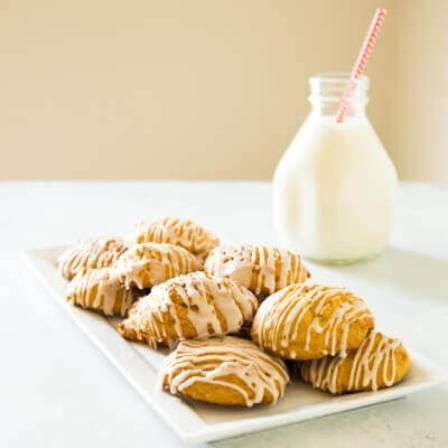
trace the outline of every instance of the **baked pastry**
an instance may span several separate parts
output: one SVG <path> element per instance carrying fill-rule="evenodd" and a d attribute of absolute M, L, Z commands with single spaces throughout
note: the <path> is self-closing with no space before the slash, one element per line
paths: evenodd
<path fill-rule="evenodd" d="M 188 219 L 182 219 L 166 217 L 160 220 L 147 224 L 139 224 L 137 232 L 136 239 L 138 243 L 150 242 L 157 243 L 165 243 L 177 245 L 186 249 L 203 260 L 212 249 L 219 245 L 219 239 L 204 228 Z"/>
<path fill-rule="evenodd" d="M 200 341 L 196 340 L 181 342 L 173 353 L 168 357 L 167 362 L 160 375 L 161 386 L 172 394 L 219 405 L 233 405 L 249 407 L 261 403 L 275 403 L 284 393 L 286 386 L 289 381 L 289 376 L 284 364 L 281 360 L 272 358 L 261 350 L 252 342 L 234 337 L 229 336 L 221 338 L 214 338 Z"/>
<path fill-rule="evenodd" d="M 62 276 L 69 280 L 73 278 L 80 271 L 84 272 L 90 269 L 96 269 L 110 266 L 126 251 L 127 246 L 123 238 L 119 237 L 100 237 L 91 240 L 83 241 L 65 250 L 58 258 L 58 268 Z"/>
<path fill-rule="evenodd" d="M 125 337 L 132 340 L 145 341 L 154 349 L 158 344 L 171 346 L 181 339 L 204 338 L 238 332 L 244 323 L 252 320 L 258 306 L 257 299 L 250 291 L 229 279 L 215 279 L 202 272 L 196 272 L 174 278 L 153 288 L 150 294 L 140 299 L 132 308 L 127 319 L 120 324 L 119 331 Z"/>
<path fill-rule="evenodd" d="M 181 247 L 169 244 L 144 243 L 133 246 L 121 256 L 113 268 L 115 272 L 119 277 L 126 287 L 136 287 L 140 289 L 150 288 L 171 278 L 197 270 L 201 268 L 201 264 L 195 256 Z"/>
<path fill-rule="evenodd" d="M 216 248 L 205 261 L 205 271 L 214 276 L 225 277 L 233 279 L 257 294 L 267 295 L 279 290 L 291 284 L 304 282 L 310 275 L 302 263 L 300 256 L 287 250 L 272 247 L 249 245 L 236 245 L 232 246 L 224 246 Z"/>
<path fill-rule="evenodd" d="M 345 392 L 372 391 L 392 386 L 402 380 L 410 369 L 410 357 L 400 340 L 388 337 L 379 332 L 371 331 L 358 349 L 350 352 L 345 358 L 337 357 L 326 357 L 316 360 L 304 362 L 298 365 L 302 378 L 315 388 L 335 394 L 340 394 Z"/>
<path fill-rule="evenodd" d="M 374 327 L 374 320 L 371 312 L 367 307 L 363 300 L 346 289 L 316 284 L 298 284 L 287 287 L 268 297 L 261 305 L 254 319 L 251 334 L 254 341 L 267 351 L 287 359 L 296 360 L 307 360 L 320 358 L 326 355 L 336 355 L 345 356 L 348 351 L 358 348 L 365 338 L 369 330 Z"/>
<path fill-rule="evenodd" d="M 83 308 L 101 311 L 106 315 L 113 316 L 111 315 L 125 316 L 138 296 L 137 291 L 124 288 L 119 279 L 113 275 L 113 271 L 109 268 L 104 268 L 91 270 L 84 272 L 79 272 L 72 280 L 69 284 L 66 297 L 69 301 Z"/>

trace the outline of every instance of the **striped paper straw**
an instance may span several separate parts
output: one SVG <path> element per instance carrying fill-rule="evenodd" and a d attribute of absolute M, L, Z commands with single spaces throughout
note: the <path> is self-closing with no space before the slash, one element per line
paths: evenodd
<path fill-rule="evenodd" d="M 379 33 L 384 22 L 387 11 L 385 8 L 377 8 L 359 53 L 358 57 L 350 75 L 349 81 L 340 102 L 339 108 L 336 115 L 336 122 L 339 123 L 343 122 L 345 114 L 354 91 L 356 88 L 356 80 L 360 78 L 364 72 L 369 58 L 373 50 Z"/>

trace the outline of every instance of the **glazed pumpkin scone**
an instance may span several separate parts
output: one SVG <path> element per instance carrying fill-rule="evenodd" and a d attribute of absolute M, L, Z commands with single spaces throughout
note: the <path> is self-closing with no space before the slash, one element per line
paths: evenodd
<path fill-rule="evenodd" d="M 188 219 L 183 219 L 168 217 L 146 224 L 139 224 L 137 231 L 136 239 L 138 243 L 152 242 L 155 243 L 165 243 L 177 245 L 186 249 L 203 260 L 212 249 L 219 245 L 219 239 L 210 232 L 201 226 Z"/>
<path fill-rule="evenodd" d="M 255 293 L 264 295 L 273 293 L 291 284 L 304 282 L 310 276 L 309 272 L 302 263 L 300 256 L 287 250 L 272 247 L 251 245 L 236 245 L 232 246 L 224 246 L 216 248 L 205 261 L 205 271 L 214 276 L 231 278 Z"/>
<path fill-rule="evenodd" d="M 339 354 L 344 357 L 348 351 L 359 347 L 374 324 L 373 315 L 362 299 L 345 289 L 317 284 L 299 284 L 290 286 L 268 297 L 261 305 L 254 319 L 251 334 L 253 341 L 269 352 L 290 360 L 308 360 L 320 358 L 327 355 L 334 355 Z"/>
<path fill-rule="evenodd" d="M 195 272 L 190 274 L 174 278 L 153 288 L 150 294 L 140 299 L 132 308 L 127 319 L 120 324 L 119 329 L 120 333 L 128 339 L 147 342 L 149 346 L 154 348 L 158 345 L 172 345 L 180 340 L 224 335 L 238 332 L 244 324 L 252 320 L 258 305 L 257 299 L 250 291 L 229 279 L 215 279 L 202 272 Z"/>
<path fill-rule="evenodd" d="M 127 250 L 127 245 L 122 237 L 100 237 L 91 240 L 83 241 L 65 250 L 58 258 L 58 268 L 62 276 L 69 280 L 73 278 L 78 272 L 84 272 L 90 269 L 96 269 L 110 266 Z"/>
<path fill-rule="evenodd" d="M 408 352 L 399 340 L 385 336 L 381 333 L 372 331 L 358 349 L 350 352 L 345 358 L 335 357 L 326 357 L 316 360 L 304 362 L 298 365 L 302 378 L 315 388 L 335 394 L 339 394 L 347 392 L 368 391 L 374 391 L 391 386 L 403 380 L 410 368 L 411 361 Z"/>
<path fill-rule="evenodd" d="M 143 243 L 134 245 L 120 257 L 113 267 L 115 273 L 127 287 L 135 287 L 141 289 L 150 288 L 171 278 L 200 269 L 201 265 L 198 259 L 188 251 L 181 247 L 169 244 Z"/>
<path fill-rule="evenodd" d="M 221 338 L 214 338 L 200 341 L 196 340 L 180 342 L 175 351 L 169 355 L 165 366 L 162 370 L 160 376 L 161 387 L 172 394 L 219 405 L 251 407 L 259 403 L 269 404 L 274 403 L 283 396 L 289 377 L 286 367 L 282 361 L 271 357 L 250 341 L 228 336 Z"/>
<path fill-rule="evenodd" d="M 84 273 L 80 271 L 72 280 L 68 286 L 66 297 L 69 301 L 83 308 L 101 311 L 106 315 L 111 315 L 125 316 L 134 302 L 139 296 L 138 292 L 132 289 L 126 289 L 117 277 L 113 275 L 111 268 L 103 268 L 90 270 Z"/>

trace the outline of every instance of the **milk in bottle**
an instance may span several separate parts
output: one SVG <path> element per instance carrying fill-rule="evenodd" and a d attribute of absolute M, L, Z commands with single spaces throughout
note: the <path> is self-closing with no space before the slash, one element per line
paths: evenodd
<path fill-rule="evenodd" d="M 391 229 L 397 185 L 397 175 L 394 167 L 365 113 L 369 80 L 365 77 L 360 78 L 342 123 L 337 123 L 335 117 L 339 102 L 349 78 L 347 74 L 321 74 L 310 79 L 311 91 L 310 100 L 312 110 L 277 166 L 274 177 L 274 216 L 276 231 L 281 243 L 285 246 L 315 260 L 333 263 L 350 262 L 373 256 L 381 252 L 387 243 Z"/>

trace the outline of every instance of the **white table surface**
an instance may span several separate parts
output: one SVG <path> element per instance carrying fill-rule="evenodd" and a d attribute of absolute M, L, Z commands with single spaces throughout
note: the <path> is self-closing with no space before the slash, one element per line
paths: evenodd
<path fill-rule="evenodd" d="M 79 330 L 32 276 L 17 254 L 22 250 L 64 244 L 78 238 L 96 234 L 128 232 L 136 221 L 166 214 L 190 217 L 211 228 L 225 240 L 270 243 L 275 243 L 271 221 L 270 183 L 227 183 L 158 183 L 96 182 L 86 183 L 34 182 L 30 183 L 0 183 L 0 301 L 2 305 L 0 332 L 0 447 L 133 447 L 179 447 L 184 446 L 155 413 L 145 404 L 107 360 Z M 448 370 L 448 186 L 420 184 L 404 184 L 401 190 L 396 225 L 390 248 L 380 257 L 370 262 L 337 269 L 351 282 L 381 282 L 387 295 L 368 298 L 384 327 L 390 328 L 406 342 L 434 359 Z M 448 386 L 442 386 L 401 400 L 216 443 L 216 447 L 299 447 L 334 448 L 354 446 L 371 447 L 448 447 Z"/>

